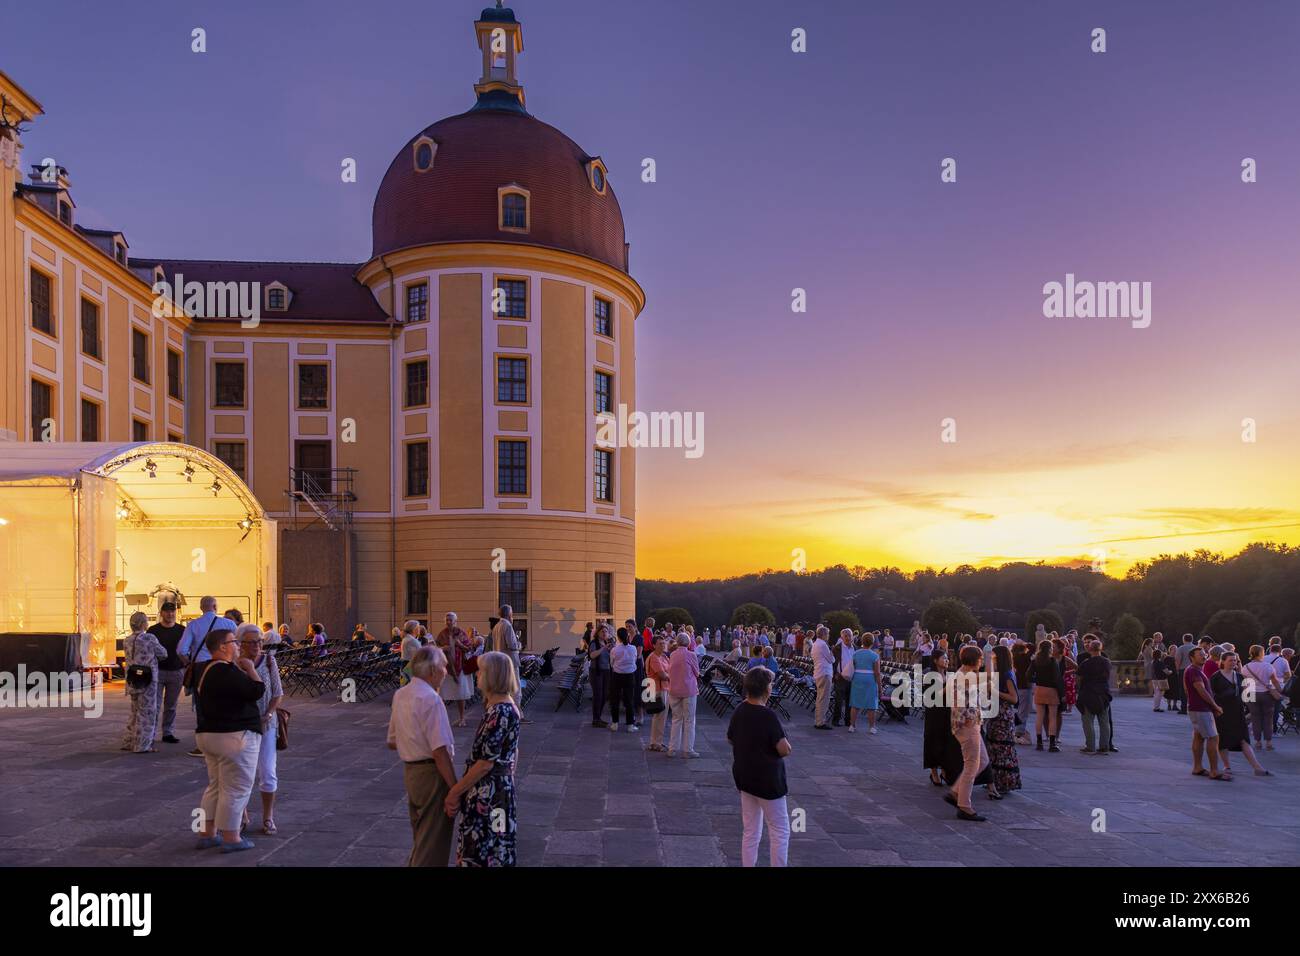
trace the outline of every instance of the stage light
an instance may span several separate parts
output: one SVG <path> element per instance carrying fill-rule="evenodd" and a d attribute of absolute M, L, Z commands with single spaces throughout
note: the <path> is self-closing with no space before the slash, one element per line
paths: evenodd
<path fill-rule="evenodd" d="M 191 464 L 186 463 L 183 474 L 188 484 L 192 481 L 195 471 Z"/>
<path fill-rule="evenodd" d="M 157 464 L 151 459 L 147 459 L 143 469 L 148 473 L 150 478 L 156 478 L 156 474 Z"/>
<path fill-rule="evenodd" d="M 252 528 L 253 522 L 251 518 L 247 517 L 238 523 L 238 527 L 246 531 Z"/>
<path fill-rule="evenodd" d="M 219 479 L 215 479 L 209 487 L 215 497 L 218 495 L 222 487 Z"/>
<path fill-rule="evenodd" d="M 120 503 L 116 510 L 116 517 L 120 520 L 124 520 L 130 516 L 130 508 L 124 503 Z"/>

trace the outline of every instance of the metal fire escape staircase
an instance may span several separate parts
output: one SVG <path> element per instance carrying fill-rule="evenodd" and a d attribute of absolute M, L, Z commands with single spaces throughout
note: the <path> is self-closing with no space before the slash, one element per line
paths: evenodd
<path fill-rule="evenodd" d="M 357 499 L 353 490 L 356 468 L 290 468 L 290 489 L 285 492 L 289 500 L 291 517 L 294 528 L 303 529 L 322 523 L 331 531 L 347 530 L 351 527 L 353 506 Z"/>

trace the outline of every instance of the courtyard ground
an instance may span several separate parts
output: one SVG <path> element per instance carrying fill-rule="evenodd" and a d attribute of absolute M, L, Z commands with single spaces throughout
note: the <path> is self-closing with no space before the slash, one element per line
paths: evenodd
<path fill-rule="evenodd" d="M 920 722 L 882 725 L 879 735 L 813 732 L 811 715 L 796 707 L 786 725 L 795 751 L 787 761 L 791 809 L 804 809 L 806 829 L 791 836 L 790 865 L 1029 865 L 1098 866 L 1292 865 L 1300 855 L 1300 827 L 1291 811 L 1300 781 L 1300 736 L 1283 737 L 1262 759 L 1276 776 L 1255 778 L 1239 754 L 1232 759 L 1237 779 L 1226 784 L 1190 776 L 1189 721 L 1177 714 L 1153 714 L 1146 699 L 1123 697 L 1115 702 L 1118 753 L 1099 758 L 1078 753 L 1082 738 L 1077 715 L 1067 715 L 1061 754 L 1019 749 L 1025 788 L 998 803 L 977 792 L 975 806 L 991 820 L 978 825 L 959 821 L 920 767 Z M 193 717 L 185 707 L 178 725 L 183 743 L 149 756 L 118 751 L 127 708 L 118 684 L 110 687 L 102 718 L 86 719 L 75 709 L 0 709 L 0 865 L 293 866 L 402 865 L 411 844 L 400 765 L 384 743 L 391 694 L 363 704 L 291 698 L 291 748 L 279 755 L 278 835 L 251 833 L 257 849 L 233 856 L 195 852 L 188 825 L 206 780 L 203 762 L 184 753 L 192 743 Z M 741 829 L 724 722 L 700 702 L 696 761 L 646 751 L 648 724 L 638 736 L 591 728 L 590 705 L 555 709 L 556 689 L 546 685 L 530 706 L 517 775 L 520 865 L 739 865 Z M 456 730 L 459 768 L 472 740 L 473 726 Z M 1105 811 L 1105 833 L 1092 829 L 1097 809 Z M 766 865 L 766 837 L 759 862 Z"/>

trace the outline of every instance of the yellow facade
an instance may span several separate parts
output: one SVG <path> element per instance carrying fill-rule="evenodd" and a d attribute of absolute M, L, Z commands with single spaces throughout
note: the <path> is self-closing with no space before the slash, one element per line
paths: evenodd
<path fill-rule="evenodd" d="M 607 482 L 595 478 L 596 418 L 593 380 L 609 384 L 610 406 L 635 408 L 634 325 L 645 295 L 626 271 L 590 256 L 525 241 L 527 230 L 502 228 L 500 239 L 414 245 L 378 255 L 355 268 L 354 280 L 372 295 L 382 314 L 306 322 L 281 320 L 270 310 L 254 328 L 202 314 L 154 316 L 151 263 L 133 258 L 124 263 L 71 226 L 42 197 L 16 192 L 18 162 L 0 170 L 0 374 L 0 433 L 10 440 L 32 440 L 32 381 L 50 386 L 57 441 L 80 437 L 82 399 L 102 407 L 100 440 L 179 439 L 212 452 L 237 471 L 282 530 L 277 620 L 320 619 L 335 636 L 361 621 L 376 635 L 411 617 L 438 627 L 445 611 L 457 611 L 463 624 L 485 630 L 508 589 L 518 594 L 515 616 L 533 649 L 570 645 L 588 621 L 633 617 L 635 594 L 635 450 L 614 448 Z M 293 498 L 294 470 L 346 475 L 352 493 L 347 520 L 323 523 L 303 497 Z M 49 277 L 53 291 L 54 334 L 34 328 L 31 269 Z M 82 297 L 97 304 L 103 323 L 101 358 L 81 353 L 79 327 Z M 525 283 L 527 315 L 510 319 L 493 308 L 502 280 Z M 150 373 L 144 382 L 134 376 L 133 329 L 147 337 Z M 302 293 L 290 273 L 276 275 L 276 263 L 228 265 L 259 268 L 264 288 L 272 277 L 291 295 Z M 35 119 L 40 106 L 0 73 L 7 97 Z M 408 289 L 424 285 L 425 316 L 409 321 Z M 610 309 L 611 334 L 597 334 L 593 321 L 597 300 Z M 340 542 L 339 558 L 327 575 L 315 552 Z M 169 349 L 182 380 L 179 400 L 168 383 Z"/>

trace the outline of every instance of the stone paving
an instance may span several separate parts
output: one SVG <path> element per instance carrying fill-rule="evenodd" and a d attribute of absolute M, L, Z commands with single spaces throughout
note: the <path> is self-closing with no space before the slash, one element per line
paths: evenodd
<path fill-rule="evenodd" d="M 1300 737 L 1290 735 L 1260 757 L 1276 776 L 1255 778 L 1239 754 L 1232 759 L 1238 779 L 1226 784 L 1190 776 L 1189 721 L 1177 714 L 1152 714 L 1147 700 L 1127 697 L 1116 701 L 1118 755 L 1082 756 L 1078 716 L 1067 714 L 1062 754 L 1019 748 L 1025 787 L 999 803 L 976 797 L 976 808 L 991 818 L 985 825 L 959 822 L 920 766 L 920 724 L 882 724 L 879 735 L 813 732 L 810 714 L 796 707 L 786 725 L 795 751 L 787 760 L 791 807 L 806 810 L 806 831 L 792 835 L 789 863 L 800 866 L 1131 865 L 1292 865 L 1300 855 L 1300 828 L 1292 812 L 1300 781 Z M 100 720 L 70 709 L 0 709 L 0 865 L 295 866 L 401 865 L 411 845 L 399 764 L 384 743 L 390 696 L 362 704 L 292 698 L 292 748 L 280 754 L 276 837 L 253 834 L 257 849 L 230 857 L 196 852 L 187 826 L 206 780 L 203 763 L 184 754 L 192 740 L 192 715 L 182 709 L 182 742 L 152 756 L 118 751 L 127 708 L 118 685 L 112 685 Z M 547 685 L 533 702 L 524 732 L 518 776 L 521 865 L 738 865 L 741 830 L 724 722 L 700 703 L 696 761 L 646 751 L 648 725 L 637 735 L 591 728 L 590 705 L 555 711 L 556 689 Z M 455 730 L 462 764 L 473 727 Z M 1106 833 L 1092 832 L 1093 809 L 1106 810 Z M 759 864 L 766 865 L 766 837 Z"/>

